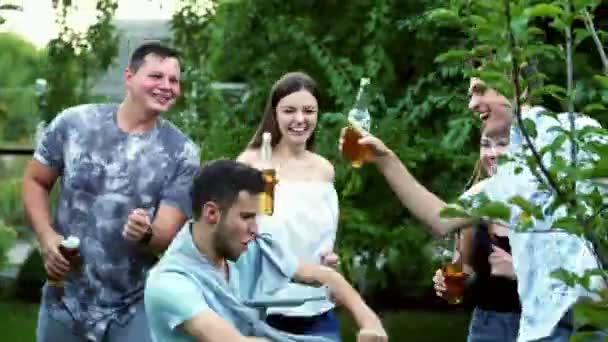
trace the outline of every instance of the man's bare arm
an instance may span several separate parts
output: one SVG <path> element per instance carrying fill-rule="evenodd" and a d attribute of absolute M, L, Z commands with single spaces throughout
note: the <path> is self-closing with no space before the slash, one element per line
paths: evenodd
<path fill-rule="evenodd" d="M 161 252 L 165 250 L 171 242 L 179 230 L 185 223 L 187 221 L 187 217 L 182 212 L 176 208 L 168 205 L 161 204 L 156 215 L 156 217 L 152 223 L 152 228 L 154 232 L 153 238 L 151 240 L 149 246 L 154 252 Z"/>
<path fill-rule="evenodd" d="M 392 151 L 385 156 L 378 159 L 376 163 L 379 170 L 385 177 L 389 185 L 402 203 L 411 213 L 431 229 L 431 232 L 439 236 L 445 235 L 459 228 L 466 227 L 470 223 L 467 219 L 449 218 L 441 218 L 440 213 L 448 205 L 442 200 L 419 183 L 411 174 L 395 154 Z"/>
<path fill-rule="evenodd" d="M 49 195 L 58 177 L 58 172 L 33 159 L 28 165 L 25 172 L 23 180 L 22 199 L 26 215 L 37 237 L 40 246 L 45 268 L 50 279 L 61 279 L 70 269 L 70 264 L 62 255 L 59 251 L 59 246 L 64 237 L 57 233 L 53 228 L 51 224 L 51 218 L 49 206 Z"/>
<path fill-rule="evenodd" d="M 49 195 L 59 175 L 58 172 L 35 160 L 33 160 L 27 165 L 23 180 L 22 197 L 25 212 L 32 226 L 32 228 L 40 241 L 40 238 L 54 231 L 51 225 L 51 218 L 49 206 Z"/>

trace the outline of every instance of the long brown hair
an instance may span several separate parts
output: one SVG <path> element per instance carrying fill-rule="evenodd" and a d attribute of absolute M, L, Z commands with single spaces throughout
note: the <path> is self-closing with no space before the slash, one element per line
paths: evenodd
<path fill-rule="evenodd" d="M 263 132 L 270 132 L 272 136 L 271 145 L 273 148 L 278 144 L 282 137 L 276 118 L 276 108 L 279 101 L 283 98 L 295 92 L 305 90 L 309 92 L 319 101 L 319 96 L 316 82 L 308 75 L 302 72 L 291 72 L 284 75 L 274 84 L 268 97 L 264 114 L 260 123 L 253 137 L 248 145 L 249 148 L 259 148 L 262 143 L 262 136 Z M 306 143 L 306 150 L 312 150 L 314 145 L 315 132 L 313 132 Z"/>

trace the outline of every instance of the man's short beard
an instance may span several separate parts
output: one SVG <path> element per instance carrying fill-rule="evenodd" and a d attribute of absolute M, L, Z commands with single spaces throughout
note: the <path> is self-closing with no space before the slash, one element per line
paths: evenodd
<path fill-rule="evenodd" d="M 235 256 L 230 249 L 230 238 L 226 234 L 226 228 L 222 219 L 220 221 L 212 238 L 214 247 L 218 257 L 224 258 L 231 261 L 236 261 L 239 256 Z"/>

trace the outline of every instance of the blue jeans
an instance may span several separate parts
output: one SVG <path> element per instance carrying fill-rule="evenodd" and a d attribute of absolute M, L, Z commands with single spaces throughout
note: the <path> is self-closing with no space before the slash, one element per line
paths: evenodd
<path fill-rule="evenodd" d="M 490 311 L 488 310 L 483 310 L 479 308 L 475 308 L 473 312 L 469 326 L 469 332 L 467 342 L 516 342 L 518 334 L 520 315 L 515 313 Z"/>
<path fill-rule="evenodd" d="M 102 341 L 97 342 L 120 342 L 125 341 L 152 342 L 150 331 L 145 313 L 143 300 L 135 306 L 138 310 L 125 327 L 114 323 L 110 324 Z M 85 338 L 74 334 L 66 324 L 51 317 L 43 300 L 43 302 L 40 307 L 38 319 L 37 334 L 37 342 L 86 342 Z"/>
<path fill-rule="evenodd" d="M 334 309 L 333 309 L 319 315 L 308 317 L 294 317 L 275 314 L 270 315 L 266 318 L 266 322 L 271 326 L 279 330 L 294 334 L 314 336 L 321 336 L 334 340 L 332 341 L 340 342 L 341 340 L 338 321 Z"/>

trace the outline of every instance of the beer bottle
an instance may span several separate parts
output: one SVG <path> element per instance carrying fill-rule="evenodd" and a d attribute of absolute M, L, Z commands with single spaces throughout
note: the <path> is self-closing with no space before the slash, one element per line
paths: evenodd
<path fill-rule="evenodd" d="M 81 266 L 81 262 L 80 255 L 79 251 L 80 241 L 77 237 L 73 236 L 69 236 L 68 238 L 63 240 L 59 246 L 59 250 L 63 257 L 67 259 L 70 264 L 72 272 L 78 272 Z M 54 291 L 59 297 L 63 297 L 64 279 L 54 279 L 48 278 L 48 284 Z"/>
<path fill-rule="evenodd" d="M 264 192 L 260 194 L 260 212 L 265 215 L 272 215 L 274 210 L 274 189 L 276 182 L 276 171 L 272 164 L 272 158 L 271 133 L 265 131 L 262 136 L 262 143 L 260 152 L 261 154 L 261 168 L 265 184 Z"/>
<path fill-rule="evenodd" d="M 342 147 L 342 152 L 343 158 L 351 162 L 352 167 L 357 168 L 361 167 L 363 163 L 367 160 L 371 154 L 370 148 L 364 145 L 360 145 L 358 141 L 362 136 L 358 130 L 370 131 L 371 117 L 368 108 L 368 97 L 366 89 L 370 82 L 369 78 L 361 78 L 360 85 L 354 106 L 348 113 L 348 124 L 344 136 L 344 141 Z"/>

